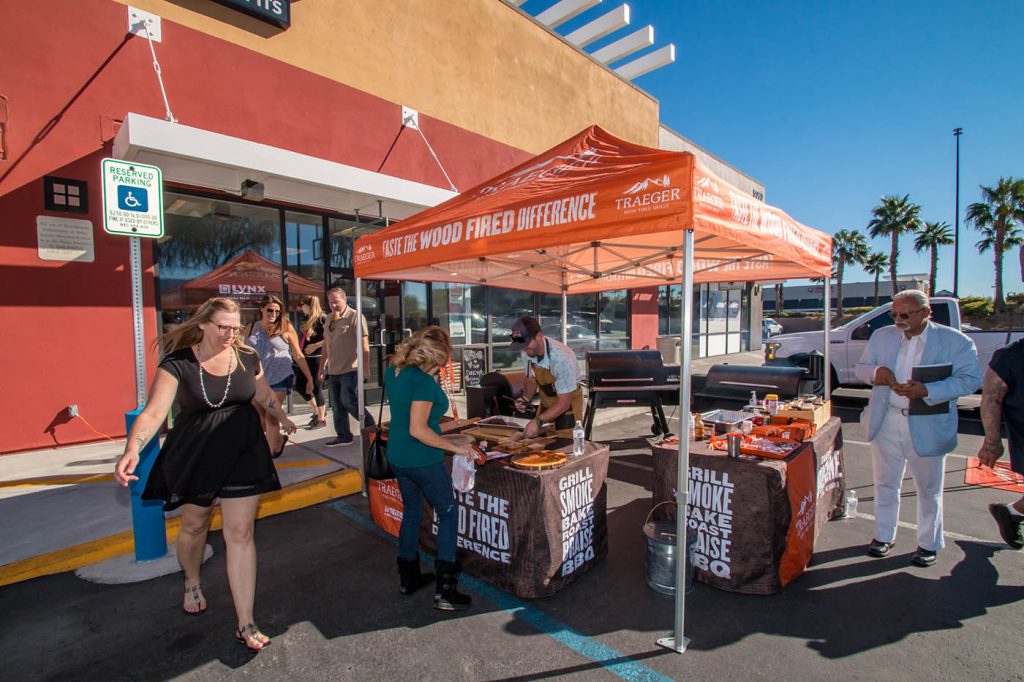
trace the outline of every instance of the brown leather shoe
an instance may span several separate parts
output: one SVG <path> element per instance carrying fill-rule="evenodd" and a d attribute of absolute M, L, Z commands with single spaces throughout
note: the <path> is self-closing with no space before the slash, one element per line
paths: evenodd
<path fill-rule="evenodd" d="M 1008 508 L 1002 504 L 990 504 L 989 509 L 990 513 L 993 517 L 999 529 L 1001 537 L 1011 547 L 1018 550 L 1024 548 L 1024 532 L 1021 531 L 1024 526 L 1024 517 L 1012 515 Z"/>

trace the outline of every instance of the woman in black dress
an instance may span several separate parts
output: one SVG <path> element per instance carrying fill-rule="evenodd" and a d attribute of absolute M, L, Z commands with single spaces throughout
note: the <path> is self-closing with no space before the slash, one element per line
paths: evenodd
<path fill-rule="evenodd" d="M 134 480 L 141 448 L 157 434 L 177 396 L 179 411 L 150 473 L 142 499 L 163 499 L 165 512 L 181 507 L 181 526 L 176 544 L 177 556 L 184 573 L 184 612 L 198 615 L 206 610 L 206 601 L 201 589 L 200 571 L 214 498 L 220 498 L 228 578 L 237 617 L 236 638 L 255 653 L 271 642 L 254 624 L 253 611 L 256 580 L 256 553 L 253 535 L 259 495 L 281 488 L 254 402 L 259 402 L 291 434 L 296 428 L 282 409 L 265 379 L 257 353 L 242 343 L 239 304 L 228 298 L 213 298 L 204 303 L 191 318 L 160 338 L 160 348 L 167 354 L 159 365 L 145 408 L 133 424 L 124 453 L 115 467 L 115 478 L 123 486 Z"/>

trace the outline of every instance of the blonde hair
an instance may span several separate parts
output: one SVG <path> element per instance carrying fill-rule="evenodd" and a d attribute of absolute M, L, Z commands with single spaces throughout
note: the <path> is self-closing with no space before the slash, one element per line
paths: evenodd
<path fill-rule="evenodd" d="M 424 371 L 428 371 L 447 363 L 451 355 L 452 348 L 448 332 L 438 326 L 427 326 L 419 330 L 398 344 L 394 353 L 389 358 L 389 363 L 396 368 L 396 374 L 404 367 L 416 367 Z"/>
<path fill-rule="evenodd" d="M 172 330 L 165 333 L 156 340 L 155 345 L 165 354 L 198 344 L 203 339 L 203 331 L 198 325 L 210 322 L 214 313 L 221 312 L 232 314 L 240 314 L 240 305 L 232 299 L 223 297 L 214 297 L 201 304 L 192 316 Z M 232 344 L 236 353 L 236 358 L 241 366 L 241 358 L 239 351 L 250 354 L 256 352 L 244 343 L 242 333 L 237 333 L 234 338 Z"/>
<path fill-rule="evenodd" d="M 301 330 L 307 335 L 312 327 L 323 318 L 324 312 L 318 296 L 309 295 L 301 299 L 301 304 L 309 307 L 310 311 L 309 315 L 305 321 L 301 324 Z"/>

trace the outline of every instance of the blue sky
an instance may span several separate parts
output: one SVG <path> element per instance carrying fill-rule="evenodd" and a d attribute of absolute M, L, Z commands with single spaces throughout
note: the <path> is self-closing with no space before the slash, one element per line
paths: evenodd
<path fill-rule="evenodd" d="M 960 141 L 960 294 L 992 295 L 992 253 L 979 254 L 973 245 L 981 236 L 963 222 L 964 207 L 980 198 L 978 185 L 993 185 L 1002 176 L 1024 177 L 1024 3 L 1019 0 L 888 0 L 776 0 L 630 0 L 633 30 L 652 23 L 657 48 L 672 41 L 676 46 L 676 62 L 634 81 L 660 101 L 663 123 L 766 185 L 766 200 L 805 224 L 832 233 L 840 229 L 865 229 L 880 196 L 905 193 L 922 206 L 923 219 L 954 224 L 955 126 L 965 129 Z M 914 254 L 911 236 L 901 240 L 900 273 L 927 273 L 928 254 Z M 1016 248 L 1004 257 L 1004 291 L 1023 292 Z M 953 248 L 940 250 L 938 288 L 953 288 Z M 563 33 L 620 5 L 619 0 L 607 0 L 557 30 Z M 554 0 L 527 0 L 522 9 L 536 15 Z M 888 240 L 870 240 L 873 250 L 889 251 Z M 858 267 L 845 281 L 869 280 Z M 592 50 L 625 34 L 626 29 L 587 48 Z"/>

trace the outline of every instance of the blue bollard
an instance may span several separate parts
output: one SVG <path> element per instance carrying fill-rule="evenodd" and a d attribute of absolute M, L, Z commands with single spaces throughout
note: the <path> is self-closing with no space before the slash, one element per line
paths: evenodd
<path fill-rule="evenodd" d="M 159 436 L 154 436 L 141 451 L 139 462 L 134 473 L 139 480 L 130 482 L 129 486 L 131 501 L 132 520 L 135 549 L 135 557 L 137 561 L 147 561 L 161 558 L 167 554 L 165 516 L 162 509 L 163 503 L 159 500 L 145 501 L 141 499 L 149 475 L 159 450 Z M 133 423 L 143 410 L 139 407 L 125 414 L 127 433 L 130 433 Z"/>

